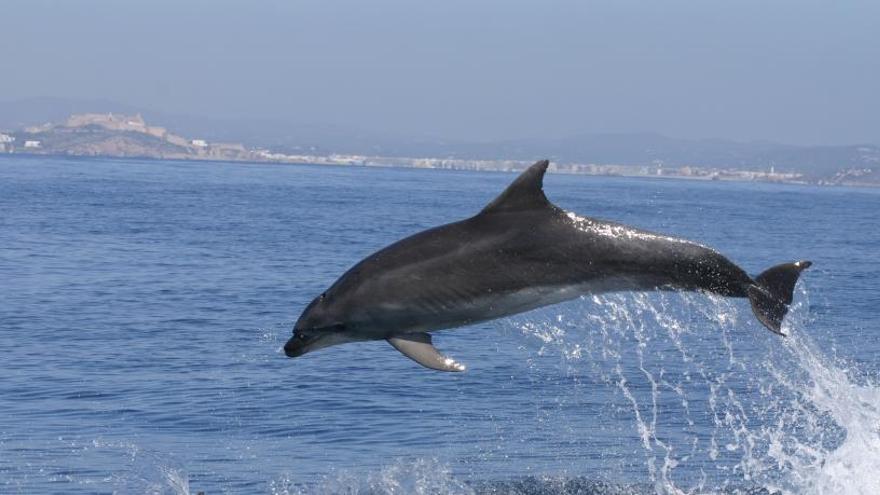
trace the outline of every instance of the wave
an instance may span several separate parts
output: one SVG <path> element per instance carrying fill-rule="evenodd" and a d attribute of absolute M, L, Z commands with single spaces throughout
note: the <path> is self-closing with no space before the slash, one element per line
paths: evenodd
<path fill-rule="evenodd" d="M 274 495 L 334 495 L 338 494 L 357 495 L 434 495 L 438 494 L 453 495 L 647 495 L 655 493 L 655 487 L 647 483 L 633 484 L 617 483 L 578 477 L 572 478 L 561 476 L 531 476 L 513 480 L 493 481 L 464 481 L 453 475 L 450 467 L 435 459 L 418 459 L 410 462 L 398 462 L 372 473 L 360 474 L 350 471 L 343 471 L 327 476 L 323 482 L 306 488 L 293 485 L 289 479 L 279 480 L 272 484 L 270 492 Z M 772 495 L 769 490 L 762 488 L 729 487 L 720 492 L 726 495 Z"/>

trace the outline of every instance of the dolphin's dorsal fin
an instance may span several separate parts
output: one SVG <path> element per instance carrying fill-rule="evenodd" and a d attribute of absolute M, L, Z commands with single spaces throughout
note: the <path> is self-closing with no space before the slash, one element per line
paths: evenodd
<path fill-rule="evenodd" d="M 521 174 L 494 200 L 482 210 L 481 214 L 510 211 L 517 211 L 542 208 L 551 206 L 542 189 L 544 175 L 549 164 L 549 160 L 541 160 L 532 165 Z"/>
<path fill-rule="evenodd" d="M 421 365 L 428 368 L 440 371 L 455 372 L 460 372 L 465 371 L 466 367 L 450 358 L 443 355 L 432 345 L 432 340 L 430 334 L 426 333 L 407 333 L 393 336 L 387 339 L 390 344 L 407 357 Z"/>

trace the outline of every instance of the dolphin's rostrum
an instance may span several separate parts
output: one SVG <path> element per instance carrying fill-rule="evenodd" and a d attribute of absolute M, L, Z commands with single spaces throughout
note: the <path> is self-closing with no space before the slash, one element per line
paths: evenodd
<path fill-rule="evenodd" d="M 770 268 L 753 279 L 746 272 L 713 249 L 686 240 L 636 229 L 622 224 L 578 216 L 550 204 L 542 190 L 543 177 L 549 163 L 545 159 L 529 167 L 508 188 L 477 215 L 461 221 L 423 231 L 380 250 L 355 265 L 308 305 L 294 326 L 294 334 L 284 347 L 286 355 L 294 358 L 318 349 L 347 342 L 384 339 L 406 356 L 428 368 L 445 371 L 463 371 L 466 367 L 441 354 L 432 345 L 430 331 L 452 328 L 506 316 L 590 294 L 629 290 L 696 290 L 732 297 L 748 297 L 756 317 L 771 331 L 781 334 L 781 323 L 792 300 L 793 290 L 801 271 L 810 266 L 810 261 L 787 263 Z"/>

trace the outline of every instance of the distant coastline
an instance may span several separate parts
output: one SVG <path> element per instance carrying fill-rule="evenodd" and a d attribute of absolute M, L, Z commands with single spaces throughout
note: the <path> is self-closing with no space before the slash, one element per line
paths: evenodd
<path fill-rule="evenodd" d="M 534 160 L 485 159 L 391 156 L 338 153 L 292 153 L 256 147 L 252 148 L 239 143 L 213 142 L 196 137 L 179 136 L 164 127 L 149 125 L 139 114 L 131 115 L 108 113 L 71 114 L 64 123 L 47 123 L 14 131 L 0 132 L 0 154 L 129 158 L 269 163 L 426 168 L 487 171 L 519 171 L 530 165 Z M 668 165 L 659 160 L 646 164 L 586 163 L 551 158 L 551 172 L 604 176 L 752 182 L 880 187 L 880 166 L 845 167 L 820 175 L 810 175 L 793 170 L 778 171 L 772 166 L 763 168 L 746 166 L 724 167 L 696 164 Z"/>

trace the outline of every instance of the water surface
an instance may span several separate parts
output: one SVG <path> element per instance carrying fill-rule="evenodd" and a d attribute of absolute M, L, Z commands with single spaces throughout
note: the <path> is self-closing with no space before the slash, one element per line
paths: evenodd
<path fill-rule="evenodd" d="M 470 367 L 466 374 L 444 374 L 421 369 L 382 341 L 335 347 L 293 361 L 280 350 L 303 306 L 360 258 L 405 235 L 476 213 L 512 180 L 513 174 L 401 169 L 42 158 L 0 157 L 0 470 L 0 491 L 7 493 L 243 493 L 556 493 L 709 493 L 766 488 L 791 493 L 877 493 L 880 488 L 880 412 L 878 314 L 880 262 L 880 195 L 877 190 L 549 175 L 544 186 L 550 199 L 568 210 L 693 239 L 715 247 L 753 274 L 785 260 L 809 259 L 815 262 L 800 284 L 787 340 L 761 328 L 745 302 L 696 294 L 613 294 L 579 300 L 515 317 L 437 334 L 436 346 Z"/>

